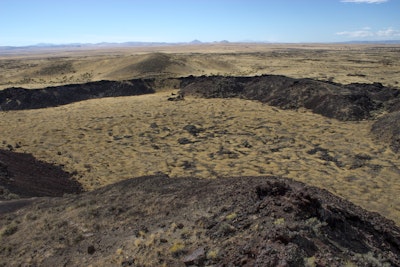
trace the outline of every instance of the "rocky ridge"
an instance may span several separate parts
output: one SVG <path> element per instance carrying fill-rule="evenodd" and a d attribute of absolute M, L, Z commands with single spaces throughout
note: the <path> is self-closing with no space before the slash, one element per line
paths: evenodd
<path fill-rule="evenodd" d="M 28 208 L 22 208 L 16 213 L 0 216 L 1 235 L 0 256 L 0 266 L 16 265 L 43 266 L 72 266 L 93 264 L 99 266 L 314 266 L 400 266 L 400 229 L 392 222 L 375 213 L 368 212 L 325 191 L 283 178 L 273 177 L 238 177 L 207 180 L 188 177 L 175 179 L 161 175 L 132 179 L 79 195 L 53 199 L 46 198 L 37 200 Z"/>
<path fill-rule="evenodd" d="M 379 83 L 369 84 L 355 84 L 343 85 L 336 83 L 306 79 L 296 79 L 284 76 L 270 75 L 264 75 L 253 77 L 227 77 L 221 76 L 205 77 L 188 77 L 182 79 L 181 88 L 182 93 L 186 95 L 192 95 L 209 98 L 223 98 L 238 97 L 246 99 L 255 100 L 284 109 L 294 109 L 305 108 L 327 117 L 345 121 L 354 120 L 374 119 L 376 114 L 393 111 L 400 104 L 400 92 L 398 89 L 388 88 Z"/>
<path fill-rule="evenodd" d="M 397 111 L 400 106 L 400 90 L 386 87 L 379 83 L 367 84 L 354 84 L 344 85 L 336 83 L 309 79 L 298 79 L 277 75 L 264 75 L 251 77 L 212 76 L 190 77 L 163 79 L 137 79 L 126 81 L 102 81 L 83 84 L 76 84 L 38 89 L 11 88 L 0 91 L 0 110 L 19 110 L 52 107 L 95 98 L 124 96 L 153 93 L 160 87 L 171 85 L 180 89 L 182 95 L 191 95 L 209 98 L 223 98 L 238 97 L 252 100 L 256 100 L 285 109 L 294 109 L 305 108 L 327 117 L 342 120 L 355 120 L 374 119 L 378 113 Z"/>
<path fill-rule="evenodd" d="M 37 89 L 11 88 L 0 90 L 0 111 L 14 110 L 35 109 L 60 106 L 80 101 L 99 98 L 108 97 L 128 96 L 153 93 L 155 92 L 151 87 L 152 79 L 145 80 L 139 79 L 132 80 L 119 82 L 120 81 L 104 81 L 92 82 L 81 84 L 72 84 L 60 86 L 50 87 L 42 89 Z"/>

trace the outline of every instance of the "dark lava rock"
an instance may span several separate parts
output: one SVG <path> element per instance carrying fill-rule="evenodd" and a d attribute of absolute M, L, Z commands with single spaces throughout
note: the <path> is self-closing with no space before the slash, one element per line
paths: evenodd
<path fill-rule="evenodd" d="M 372 126 L 371 131 L 375 138 L 380 141 L 384 143 L 389 144 L 390 147 L 394 152 L 399 153 L 400 151 L 400 111 L 387 114 L 378 119 Z"/>
<path fill-rule="evenodd" d="M 206 260 L 206 256 L 204 247 L 200 247 L 184 258 L 183 261 L 187 267 L 188 266 L 194 265 L 197 266 L 202 266 L 205 260 Z"/>
<path fill-rule="evenodd" d="M 309 79 L 296 79 L 283 76 L 269 75 L 252 77 L 235 77 L 213 76 L 192 77 L 182 78 L 181 87 L 181 91 L 186 94 L 209 98 L 218 98 L 239 97 L 252 100 L 258 100 L 265 103 L 285 109 L 291 109 L 306 108 L 311 110 L 315 113 L 331 118 L 335 118 L 341 120 L 356 120 L 371 119 L 377 111 L 390 110 L 400 101 L 399 90 L 384 87 L 380 84 L 354 84 L 346 85 Z"/>
<path fill-rule="evenodd" d="M 0 150 L 0 157 L 1 161 L 0 168 L 0 185 L 12 193 L 22 197 L 55 196 L 63 196 L 63 194 L 70 194 L 79 193 L 83 190 L 79 183 L 72 179 L 71 174 L 67 173 L 57 166 L 37 160 L 31 154 L 18 153 L 4 150 Z"/>
<path fill-rule="evenodd" d="M 184 100 L 184 94 L 181 92 L 179 92 L 177 96 L 173 96 L 168 98 L 167 100 L 170 101 L 180 101 Z"/>
<path fill-rule="evenodd" d="M 132 257 L 132 259 L 128 259 L 122 262 L 121 265 L 123 267 L 132 266 L 136 266 L 134 265 L 135 261 Z"/>
<path fill-rule="evenodd" d="M 150 128 L 154 129 L 158 129 L 160 127 L 157 125 L 158 124 L 154 122 L 150 124 Z"/>
<path fill-rule="evenodd" d="M 153 93 L 155 92 L 152 88 L 153 80 L 135 79 L 137 80 L 121 81 L 103 81 L 91 82 L 83 84 L 73 84 L 39 89 L 9 88 L 8 89 L 0 90 L 0 110 L 15 110 L 34 109 L 59 106 L 85 100 L 98 98 L 109 97 L 129 96 Z"/>
<path fill-rule="evenodd" d="M 94 246 L 93 245 L 89 245 L 91 246 L 88 246 L 87 250 L 88 254 L 92 255 L 93 254 L 94 254 L 96 250 Z"/>
<path fill-rule="evenodd" d="M 179 138 L 178 141 L 178 143 L 183 145 L 186 144 L 194 143 L 188 139 L 184 137 L 183 138 Z"/>
<path fill-rule="evenodd" d="M 52 201 L 42 200 L 27 208 L 21 209 L 11 217 L 0 215 L 0 226 L 6 229 L 12 228 L 14 222 L 18 220 L 18 227 L 11 237 L 3 235 L 0 252 L 0 264 L 7 266 L 23 265 L 25 258 L 44 266 L 82 266 L 94 264 L 93 259 L 109 266 L 113 265 L 109 260 L 115 258 L 117 249 L 124 248 L 123 265 L 157 266 L 166 263 L 170 266 L 350 266 L 400 266 L 400 228 L 378 214 L 369 212 L 326 191 L 284 178 L 268 177 L 239 177 L 210 180 L 191 178 L 166 178 L 162 176 L 152 176 L 131 179 L 90 192 L 83 193 L 77 196 L 69 196 Z M 96 244 L 96 256 L 82 256 L 82 248 L 86 249 L 90 244 Z M 117 207 L 125 211 L 110 217 L 110 207 Z M 134 231 L 139 225 L 145 225 L 146 231 L 139 230 L 136 237 Z M 84 224 L 86 236 L 79 235 L 79 226 Z M 64 246 L 60 245 L 58 236 L 64 236 Z M 125 260 L 128 255 L 134 255 L 134 262 Z M 139 238 L 138 246 L 132 244 L 135 238 Z M 33 213 L 39 219 L 29 220 Z M 31 243 L 42 249 L 33 249 Z"/>
<path fill-rule="evenodd" d="M 9 179 L 9 176 L 8 167 L 4 162 L 0 161 L 0 179 L 4 179 L 3 180 Z"/>
<path fill-rule="evenodd" d="M 361 120 L 374 118 L 376 114 L 385 111 L 400 111 L 400 90 L 386 87 L 379 83 L 367 84 L 356 83 L 347 85 L 310 79 L 297 79 L 276 75 L 262 75 L 264 76 L 246 77 L 205 76 L 197 77 L 191 76 L 180 79 L 180 90 L 179 94 L 168 99 L 172 101 L 183 100 L 186 94 L 209 98 L 220 98 L 239 97 L 252 100 L 258 100 L 264 103 L 284 109 L 291 109 L 306 108 L 324 116 L 341 120 Z M 154 93 L 154 88 L 159 83 L 167 82 L 169 80 L 141 79 L 120 82 L 116 81 L 105 81 L 91 82 L 84 84 L 75 84 L 31 90 L 20 88 L 10 88 L 0 91 L 0 110 L 15 110 L 51 107 L 68 104 L 73 102 L 96 98 L 125 96 Z"/>
<path fill-rule="evenodd" d="M 198 128 L 194 125 L 189 124 L 189 125 L 184 126 L 183 129 L 190 133 L 191 135 L 196 136 L 201 132 L 205 130 Z"/>

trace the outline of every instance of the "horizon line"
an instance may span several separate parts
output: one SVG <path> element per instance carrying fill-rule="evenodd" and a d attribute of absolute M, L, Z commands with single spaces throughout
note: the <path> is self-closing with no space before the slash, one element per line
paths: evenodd
<path fill-rule="evenodd" d="M 238 41 L 231 41 L 225 40 L 204 42 L 196 39 L 188 42 L 180 41 L 182 42 L 147 41 L 137 41 L 115 42 L 107 42 L 107 41 L 91 43 L 92 42 L 82 42 L 60 43 L 41 43 L 22 45 L 0 45 L 0 48 L 35 48 L 58 47 L 64 47 L 68 46 L 72 47 L 83 46 L 110 46 L 115 45 L 130 46 L 161 45 L 180 45 L 184 44 L 189 45 L 212 44 L 364 44 L 400 44 L 400 39 L 392 40 L 362 40 L 340 41 L 334 42 L 324 41 L 302 42 L 290 42 L 268 41 L 254 41 L 250 40 Z"/>

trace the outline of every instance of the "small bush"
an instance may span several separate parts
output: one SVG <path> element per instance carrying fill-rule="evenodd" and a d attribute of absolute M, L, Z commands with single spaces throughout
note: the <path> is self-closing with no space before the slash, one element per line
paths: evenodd
<path fill-rule="evenodd" d="M 214 249 L 209 251 L 208 252 L 206 256 L 207 256 L 207 259 L 214 260 L 218 258 L 219 252 L 217 249 Z"/>
<path fill-rule="evenodd" d="M 10 236 L 17 232 L 18 228 L 18 226 L 14 223 L 11 224 L 5 227 L 5 229 L 1 232 L 1 236 L 5 237 L 6 236 Z"/>
<path fill-rule="evenodd" d="M 283 218 L 279 218 L 275 220 L 274 223 L 276 225 L 283 225 L 285 223 L 285 219 Z"/>
<path fill-rule="evenodd" d="M 227 221 L 228 220 L 232 220 L 236 218 L 237 217 L 237 213 L 234 212 L 226 216 Z"/>
<path fill-rule="evenodd" d="M 185 245 L 181 242 L 175 242 L 170 248 L 169 250 L 171 254 L 175 257 L 177 257 L 184 253 L 185 252 L 184 247 L 185 249 Z"/>

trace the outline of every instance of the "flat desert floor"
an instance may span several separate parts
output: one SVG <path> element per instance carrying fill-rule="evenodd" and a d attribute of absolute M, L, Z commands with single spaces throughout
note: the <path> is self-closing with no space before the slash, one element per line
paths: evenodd
<path fill-rule="evenodd" d="M 314 114 L 307 110 L 282 110 L 254 101 L 239 99 L 206 99 L 186 97 L 184 101 L 166 101 L 177 89 L 165 87 L 150 95 L 89 100 L 53 108 L 0 112 L 1 148 L 6 149 L 11 145 L 15 151 L 30 153 L 39 159 L 62 166 L 76 178 L 88 191 L 129 178 L 161 173 L 174 177 L 192 176 L 209 179 L 227 176 L 241 176 L 274 175 L 287 177 L 326 189 L 369 210 L 378 212 L 400 224 L 400 157 L 386 145 L 373 140 L 370 131 L 373 121 L 343 122 Z M 105 79 L 120 80 L 141 77 L 177 77 L 191 75 L 241 75 L 280 74 L 298 78 L 311 78 L 342 83 L 361 82 L 366 83 L 379 82 L 387 86 L 398 87 L 400 72 L 400 46 L 320 45 L 221 45 L 144 48 L 127 48 L 90 50 L 22 52 L 0 55 L 0 64 L 3 70 L 0 76 L 0 88 L 16 86 L 33 88 Z M 328 159 L 337 158 L 341 164 Z M 196 135 L 189 129 L 196 129 Z"/>
<path fill-rule="evenodd" d="M 173 77 L 209 75 L 220 75 L 251 76 L 265 74 L 284 75 L 295 78 L 310 78 L 345 83 L 361 82 L 366 83 L 379 82 L 387 86 L 399 86 L 400 66 L 400 45 L 359 45 L 297 44 L 204 44 L 202 45 L 185 45 L 154 47 L 86 48 L 55 48 L 51 50 L 38 49 L 33 51 L 24 49 L 0 51 L 0 89 L 16 86 L 27 88 L 39 88 L 71 83 L 80 83 L 99 80 L 122 80 L 145 77 Z"/>

